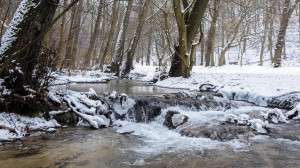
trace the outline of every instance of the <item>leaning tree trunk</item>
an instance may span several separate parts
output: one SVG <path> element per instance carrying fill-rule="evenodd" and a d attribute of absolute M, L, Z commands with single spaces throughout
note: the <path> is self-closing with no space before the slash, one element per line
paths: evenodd
<path fill-rule="evenodd" d="M 139 40 L 143 27 L 145 19 L 147 7 L 148 7 L 149 1 L 147 0 L 144 3 L 142 8 L 140 12 L 139 13 L 138 21 L 138 25 L 135 32 L 134 36 L 129 46 L 129 48 L 127 52 L 126 59 L 124 62 L 123 67 L 121 68 L 123 68 L 121 73 L 121 77 L 124 78 L 127 76 L 131 69 L 133 65 L 133 59 L 137 45 L 138 45 Z"/>
<path fill-rule="evenodd" d="M 112 10 L 111 22 L 110 26 L 110 30 L 106 44 L 104 50 L 102 57 L 100 57 L 101 61 L 100 59 L 100 68 L 103 72 L 103 67 L 105 63 L 105 61 L 109 52 L 109 50 L 111 47 L 111 45 L 113 38 L 115 30 L 115 25 L 117 20 L 116 16 L 117 18 L 117 9 L 116 11 L 117 4 L 117 0 L 114 0 Z"/>
<path fill-rule="evenodd" d="M 120 67 L 122 63 L 123 59 L 123 55 L 124 46 L 126 35 L 128 25 L 132 7 L 133 1 L 128 1 L 127 4 L 126 9 L 122 22 L 121 26 L 116 43 L 116 45 L 114 53 L 112 60 L 111 67 L 111 71 L 114 72 L 118 77 L 120 74 Z"/>
<path fill-rule="evenodd" d="M 23 0 L 20 5 L 8 29 L 4 35 L 1 42 L 2 45 L 0 49 L 0 65 L 2 66 L 7 60 L 10 56 L 21 50 L 25 46 L 29 43 L 33 41 L 42 33 L 46 30 L 51 23 L 56 10 L 58 4 L 58 0 Z M 23 74 L 15 81 L 15 85 L 10 86 L 17 87 L 21 87 L 24 85 L 34 85 L 34 82 L 38 82 L 32 80 L 33 74 L 34 69 L 38 63 L 36 57 L 39 53 L 42 46 L 43 37 L 41 39 L 30 47 L 20 54 L 15 58 L 17 66 L 21 69 Z M 9 74 L 7 70 L 11 68 L 6 68 L 6 71 L 1 72 L 1 78 Z"/>

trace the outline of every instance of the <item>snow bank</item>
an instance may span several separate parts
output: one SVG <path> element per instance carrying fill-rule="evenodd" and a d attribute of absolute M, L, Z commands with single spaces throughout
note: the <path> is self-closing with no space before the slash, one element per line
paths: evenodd
<path fill-rule="evenodd" d="M 56 120 L 53 119 L 48 121 L 43 118 L 39 117 L 33 118 L 22 116 L 12 113 L 7 113 L 3 112 L 5 113 L 0 113 L 0 141 L 3 140 L 11 140 L 23 138 L 28 132 L 37 131 L 43 131 L 48 132 L 49 128 L 53 128 L 60 127 L 60 123 L 59 125 Z"/>
<path fill-rule="evenodd" d="M 157 86 L 187 89 L 194 90 L 198 90 L 201 84 L 211 84 L 220 88 L 224 91 L 233 91 L 236 93 L 241 92 L 264 96 L 268 97 L 271 96 L 276 96 L 288 93 L 295 91 L 300 91 L 300 80 L 298 80 L 300 75 L 300 67 L 288 67 L 276 68 L 252 66 L 247 66 L 243 67 L 235 66 L 211 67 L 212 68 L 205 67 L 195 66 L 191 73 L 191 77 L 187 79 L 179 77 L 175 78 L 170 78 L 156 83 Z M 140 71 L 137 68 L 136 71 Z"/>
<path fill-rule="evenodd" d="M 136 68 L 132 70 L 129 75 L 129 78 L 134 79 L 140 79 L 142 81 L 152 81 L 157 74 L 156 69 L 158 67 L 154 66 L 140 66 L 136 65 L 135 67 Z"/>
<path fill-rule="evenodd" d="M 106 83 L 112 79 L 113 77 L 114 79 L 113 74 L 108 73 L 104 73 L 99 70 L 94 70 L 96 71 L 75 71 L 69 72 L 65 71 L 61 72 L 53 72 L 51 76 L 55 78 L 55 79 L 52 84 L 53 85 L 58 85 L 70 83 Z"/>
<path fill-rule="evenodd" d="M 271 99 L 281 95 L 287 95 L 288 93 L 299 92 L 300 90 L 300 67 L 287 67 L 277 68 L 253 66 L 246 66 L 242 67 L 236 66 L 208 67 L 195 66 L 192 71 L 190 78 L 174 77 L 159 81 L 154 85 L 169 88 L 176 88 L 199 91 L 199 87 L 204 84 L 210 84 L 211 90 L 222 93 L 224 97 L 231 99 L 251 102 L 260 106 L 267 106 Z M 141 72 L 141 74 L 152 74 L 155 73 L 155 67 L 146 67 L 138 66 L 131 72 L 136 73 Z M 286 99 L 290 99 L 287 96 Z"/>

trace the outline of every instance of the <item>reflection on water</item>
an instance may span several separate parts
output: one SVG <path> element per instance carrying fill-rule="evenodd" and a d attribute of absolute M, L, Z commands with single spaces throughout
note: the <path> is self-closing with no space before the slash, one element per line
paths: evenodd
<path fill-rule="evenodd" d="M 157 95 L 169 93 L 174 93 L 179 91 L 181 90 L 177 89 L 164 88 L 148 85 L 147 83 L 139 81 L 133 80 L 129 80 L 123 79 L 125 80 L 113 80 L 108 83 L 86 83 L 62 85 L 52 87 L 52 89 L 57 90 L 65 90 L 67 89 L 75 91 L 84 92 L 88 92 L 89 88 L 93 88 L 98 94 L 102 94 L 103 92 L 107 92 L 111 93 L 114 89 L 118 93 L 125 93 L 128 95 L 138 95 L 142 96 L 147 95 Z"/>

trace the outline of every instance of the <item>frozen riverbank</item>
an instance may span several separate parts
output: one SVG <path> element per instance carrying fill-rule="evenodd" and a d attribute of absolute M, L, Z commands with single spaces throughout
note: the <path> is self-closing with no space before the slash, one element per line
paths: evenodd
<path fill-rule="evenodd" d="M 296 91 L 300 91 L 300 67 L 288 67 L 276 68 L 253 66 L 245 66 L 243 67 L 235 66 L 231 66 L 215 67 L 205 67 L 195 66 L 191 74 L 191 77 L 187 79 L 180 77 L 170 78 L 160 81 L 158 81 L 155 85 L 163 87 L 177 88 L 193 90 L 198 90 L 200 85 L 208 83 L 221 88 L 233 90 L 246 90 L 252 93 L 260 94 L 266 96 L 276 96 Z M 136 66 L 136 68 L 130 73 L 135 74 L 140 74 L 145 76 L 140 80 L 146 81 L 150 81 L 156 74 L 156 67 L 150 67 Z"/>

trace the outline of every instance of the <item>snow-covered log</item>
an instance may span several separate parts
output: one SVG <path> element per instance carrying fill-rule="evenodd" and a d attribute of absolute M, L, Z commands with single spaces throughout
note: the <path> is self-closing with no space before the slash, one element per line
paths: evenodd
<path fill-rule="evenodd" d="M 96 93 L 93 89 L 90 89 L 89 92 L 85 93 L 76 92 L 72 91 L 68 91 L 64 94 L 62 94 L 62 100 L 67 103 L 67 105 L 71 110 L 73 112 L 79 117 L 83 119 L 89 123 L 89 125 L 96 129 L 103 126 L 108 127 L 110 123 L 110 119 L 108 119 L 109 117 L 104 116 L 106 115 L 108 111 L 108 107 L 99 100 Z M 54 97 L 52 94 L 52 98 Z"/>
<path fill-rule="evenodd" d="M 259 133 L 265 134 L 267 133 L 268 123 L 269 125 L 268 121 L 263 121 L 260 119 L 255 119 L 257 118 L 250 119 L 250 116 L 246 114 L 241 114 L 238 116 L 237 116 L 233 114 L 229 114 L 227 120 L 228 122 L 233 123 L 240 125 L 246 125 L 250 126 L 251 129 L 255 130 Z"/>
<path fill-rule="evenodd" d="M 283 113 L 282 110 L 276 108 L 271 110 L 270 110 L 266 113 L 261 113 L 262 116 L 266 119 L 272 119 L 270 120 L 274 123 L 275 123 L 281 122 L 288 123 L 290 122 L 286 120 L 286 118 Z"/>
<path fill-rule="evenodd" d="M 300 118 L 300 102 L 295 108 L 291 110 L 286 113 L 286 117 L 289 119 L 299 120 Z"/>

